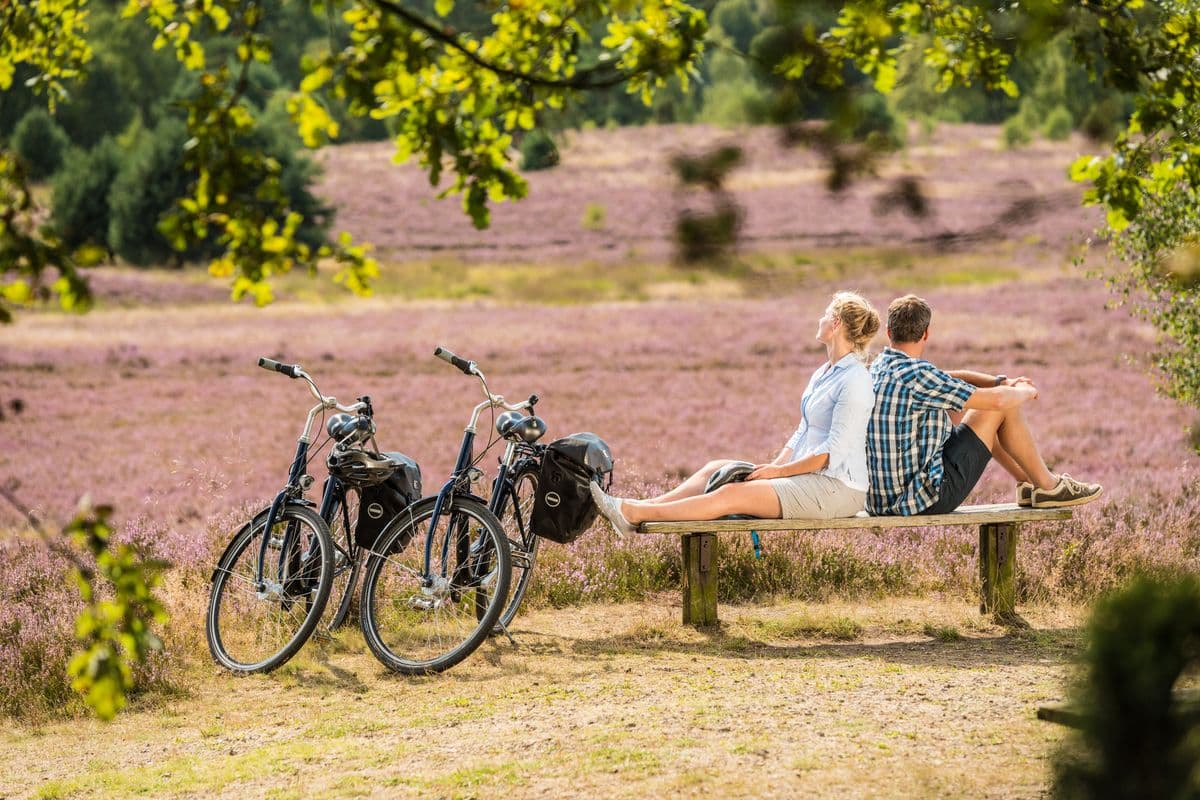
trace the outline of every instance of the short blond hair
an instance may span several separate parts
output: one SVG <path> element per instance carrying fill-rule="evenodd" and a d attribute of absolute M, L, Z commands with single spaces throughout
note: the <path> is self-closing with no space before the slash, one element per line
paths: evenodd
<path fill-rule="evenodd" d="M 834 294 L 829 307 L 841 322 L 849 339 L 858 353 L 865 354 L 868 346 L 880 328 L 880 316 L 870 302 L 858 293 L 850 291 L 841 291 Z"/>

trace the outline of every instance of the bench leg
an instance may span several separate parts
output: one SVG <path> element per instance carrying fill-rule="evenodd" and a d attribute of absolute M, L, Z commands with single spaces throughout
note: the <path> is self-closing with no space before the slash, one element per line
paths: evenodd
<path fill-rule="evenodd" d="M 717 624 L 717 584 L 716 535 L 712 533 L 683 534 L 681 541 L 683 576 L 683 623 L 699 627 Z"/>
<path fill-rule="evenodd" d="M 1011 523 L 981 525 L 979 531 L 979 562 L 981 582 L 981 613 L 992 614 L 997 621 L 1004 622 L 1020 620 L 1015 611 L 1015 568 L 1018 525 Z"/>

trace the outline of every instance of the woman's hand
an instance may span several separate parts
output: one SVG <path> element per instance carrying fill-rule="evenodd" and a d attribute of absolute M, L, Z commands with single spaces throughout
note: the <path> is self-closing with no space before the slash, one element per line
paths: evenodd
<path fill-rule="evenodd" d="M 747 475 L 746 480 L 764 480 L 782 477 L 782 471 L 780 466 L 775 464 L 759 464 Z"/>

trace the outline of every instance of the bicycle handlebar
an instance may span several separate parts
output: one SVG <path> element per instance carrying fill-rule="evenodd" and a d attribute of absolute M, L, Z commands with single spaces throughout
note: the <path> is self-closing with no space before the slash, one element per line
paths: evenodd
<path fill-rule="evenodd" d="M 302 367 L 298 364 L 283 364 L 277 361 L 263 357 L 259 357 L 258 366 L 265 369 L 275 371 L 286 375 L 294 379 L 299 378 L 303 372 Z"/>
<path fill-rule="evenodd" d="M 477 374 L 477 370 L 475 362 L 464 359 L 445 348 L 439 346 L 435 348 L 434 355 L 438 358 L 451 364 L 464 373 L 470 375 Z"/>

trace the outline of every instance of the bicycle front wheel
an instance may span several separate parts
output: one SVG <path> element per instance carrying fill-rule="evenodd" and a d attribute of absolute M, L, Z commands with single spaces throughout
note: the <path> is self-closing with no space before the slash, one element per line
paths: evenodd
<path fill-rule="evenodd" d="M 332 548 L 326 523 L 315 512 L 303 506 L 293 505 L 283 507 L 268 532 L 266 525 L 267 512 L 263 512 L 238 531 L 214 570 L 206 623 L 206 635 L 211 653 L 218 663 L 235 672 L 266 672 L 281 666 L 296 653 L 316 628 L 329 595 L 333 563 Z M 266 546 L 261 582 L 258 575 L 258 561 L 265 536 Z"/>
<path fill-rule="evenodd" d="M 481 503 L 469 498 L 451 497 L 431 532 L 435 498 L 427 498 L 405 510 L 385 528 L 365 567 L 359 617 L 366 642 L 376 657 L 390 669 L 405 674 L 427 674 L 446 670 L 469 656 L 487 637 L 498 618 L 509 591 L 511 563 L 507 538 L 497 518 Z M 428 572 L 425 565 L 427 545 L 430 553 Z"/>
<path fill-rule="evenodd" d="M 511 479 L 511 490 L 501 505 L 500 519 L 508 538 L 511 552 L 512 571 L 511 592 L 506 606 L 499 617 L 499 626 L 508 627 L 518 611 L 530 583 L 537 555 L 540 539 L 530 529 L 530 519 L 539 478 L 539 470 L 537 464 L 530 463 L 516 470 Z"/>

